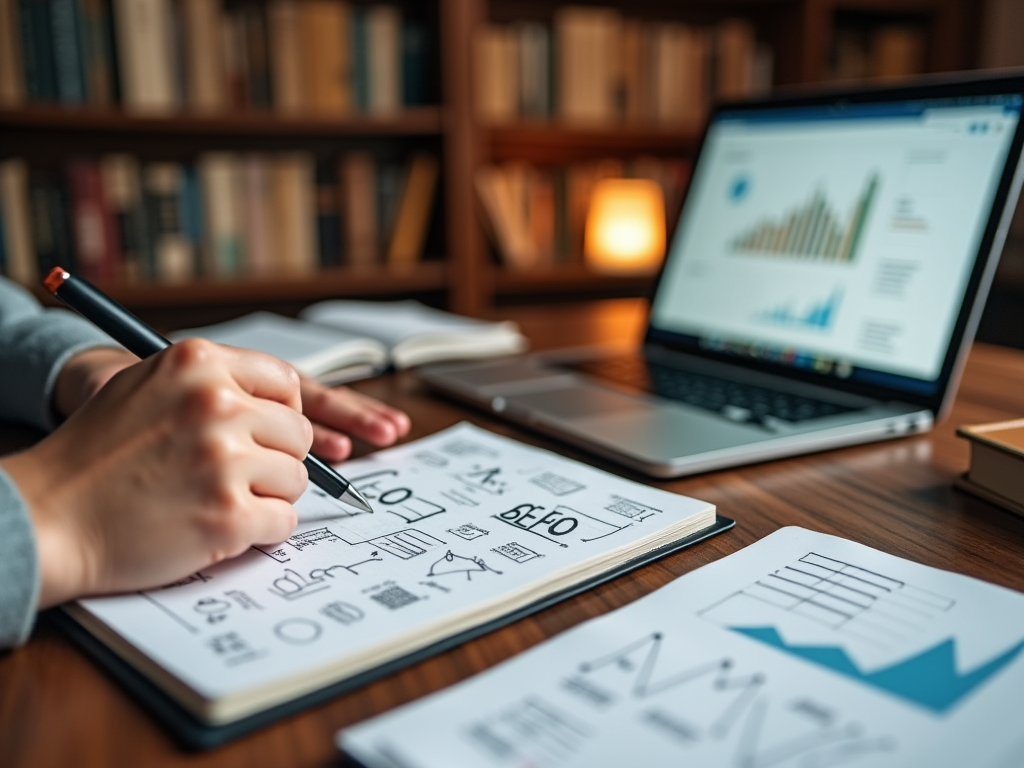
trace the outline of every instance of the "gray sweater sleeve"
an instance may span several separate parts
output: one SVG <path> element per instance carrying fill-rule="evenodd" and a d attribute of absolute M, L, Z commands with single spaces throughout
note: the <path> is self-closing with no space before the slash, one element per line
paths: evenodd
<path fill-rule="evenodd" d="M 45 430 L 54 429 L 55 421 L 51 404 L 58 373 L 70 357 L 89 348 L 118 346 L 110 337 L 70 311 L 59 309 L 44 310 L 29 293 L 12 283 L 0 278 L 0 421 L 26 423 Z"/>
<path fill-rule="evenodd" d="M 51 403 L 58 373 L 70 357 L 89 348 L 117 346 L 108 336 L 80 318 L 65 310 L 44 310 L 29 293 L 0 277 L 0 422 L 20 422 L 48 430 L 56 425 Z M 0 470 L 0 649 L 19 644 L 25 641 L 32 627 L 40 588 L 36 547 L 28 510 L 16 487 L 7 475 Z"/>
<path fill-rule="evenodd" d="M 40 587 L 36 547 L 27 507 L 10 478 L 0 470 L 0 553 L 0 649 L 12 647 L 23 643 L 27 638 L 33 625 Z"/>

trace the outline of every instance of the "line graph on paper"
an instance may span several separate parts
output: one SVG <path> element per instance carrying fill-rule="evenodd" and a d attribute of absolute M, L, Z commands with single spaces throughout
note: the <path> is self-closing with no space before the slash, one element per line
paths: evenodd
<path fill-rule="evenodd" d="M 906 641 L 927 628 L 931 621 L 947 613 L 956 605 L 953 599 L 917 587 L 902 580 L 849 563 L 811 552 L 792 563 L 768 574 L 749 586 L 698 612 L 699 616 L 725 626 L 734 626 L 740 617 L 748 617 L 755 608 L 799 616 L 832 629 L 852 640 L 866 643 L 881 649 Z"/>

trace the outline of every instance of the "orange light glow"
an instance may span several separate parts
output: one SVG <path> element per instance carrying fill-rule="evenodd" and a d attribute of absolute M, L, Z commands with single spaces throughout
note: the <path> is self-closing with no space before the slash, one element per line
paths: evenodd
<path fill-rule="evenodd" d="M 617 274 L 651 273 L 658 268 L 664 258 L 666 241 L 664 196 L 661 186 L 654 181 L 639 179 L 605 179 L 595 185 L 586 224 L 584 251 L 588 265 L 595 271 Z"/>

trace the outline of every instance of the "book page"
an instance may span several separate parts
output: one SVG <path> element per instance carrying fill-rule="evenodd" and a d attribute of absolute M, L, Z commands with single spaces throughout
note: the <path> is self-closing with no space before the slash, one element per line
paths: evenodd
<path fill-rule="evenodd" d="M 420 336 L 434 336 L 448 339 L 461 337 L 519 335 L 515 324 L 510 322 L 489 322 L 432 309 L 414 300 L 387 303 L 364 301 L 345 300 L 320 302 L 304 310 L 300 316 L 305 320 L 376 338 L 392 349 L 407 339 Z"/>
<path fill-rule="evenodd" d="M 1024 595 L 901 559 L 842 539 L 788 527 L 739 552 L 689 574 L 626 607 L 583 624 L 495 668 L 458 685 L 341 733 L 340 745 L 368 767 L 438 768 L 526 766 L 536 768 L 650 765 L 665 766 L 807 767 L 1020 765 L 1002 762 L 1019 746 L 1024 677 Z"/>
<path fill-rule="evenodd" d="M 344 464 L 342 472 L 373 505 L 374 514 L 358 513 L 311 487 L 298 503 L 301 523 L 287 542 L 253 549 L 235 560 L 198 572 L 176 584 L 136 594 L 82 601 L 81 606 L 207 701 L 245 693 L 243 707 L 258 710 L 263 702 L 326 685 L 341 659 L 349 672 L 365 670 L 475 624 L 474 616 L 501 617 L 514 605 L 531 603 L 538 588 L 562 581 L 588 563 L 606 571 L 614 562 L 609 556 L 637 556 L 662 534 L 676 540 L 714 522 L 713 505 L 635 483 L 463 423 L 429 437 Z"/>

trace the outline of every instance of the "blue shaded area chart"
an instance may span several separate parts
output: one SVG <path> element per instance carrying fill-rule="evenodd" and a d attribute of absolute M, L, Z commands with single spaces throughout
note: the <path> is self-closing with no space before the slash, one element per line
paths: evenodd
<path fill-rule="evenodd" d="M 793 326 L 816 330 L 825 331 L 833 326 L 843 291 L 836 289 L 829 298 L 821 302 L 811 304 L 805 311 L 801 313 L 794 309 L 793 303 L 784 304 L 762 311 L 755 316 L 757 320 L 777 325 Z"/>
<path fill-rule="evenodd" d="M 1018 657 L 1024 649 L 1024 639 L 996 657 L 971 671 L 961 674 L 956 671 L 956 641 L 951 637 L 917 655 L 870 673 L 862 672 L 845 651 L 838 646 L 820 645 L 791 645 L 784 640 L 774 627 L 759 627 L 728 627 L 733 631 L 763 643 L 804 661 L 827 669 L 939 714 L 945 714 L 976 689 L 998 674 Z"/>

